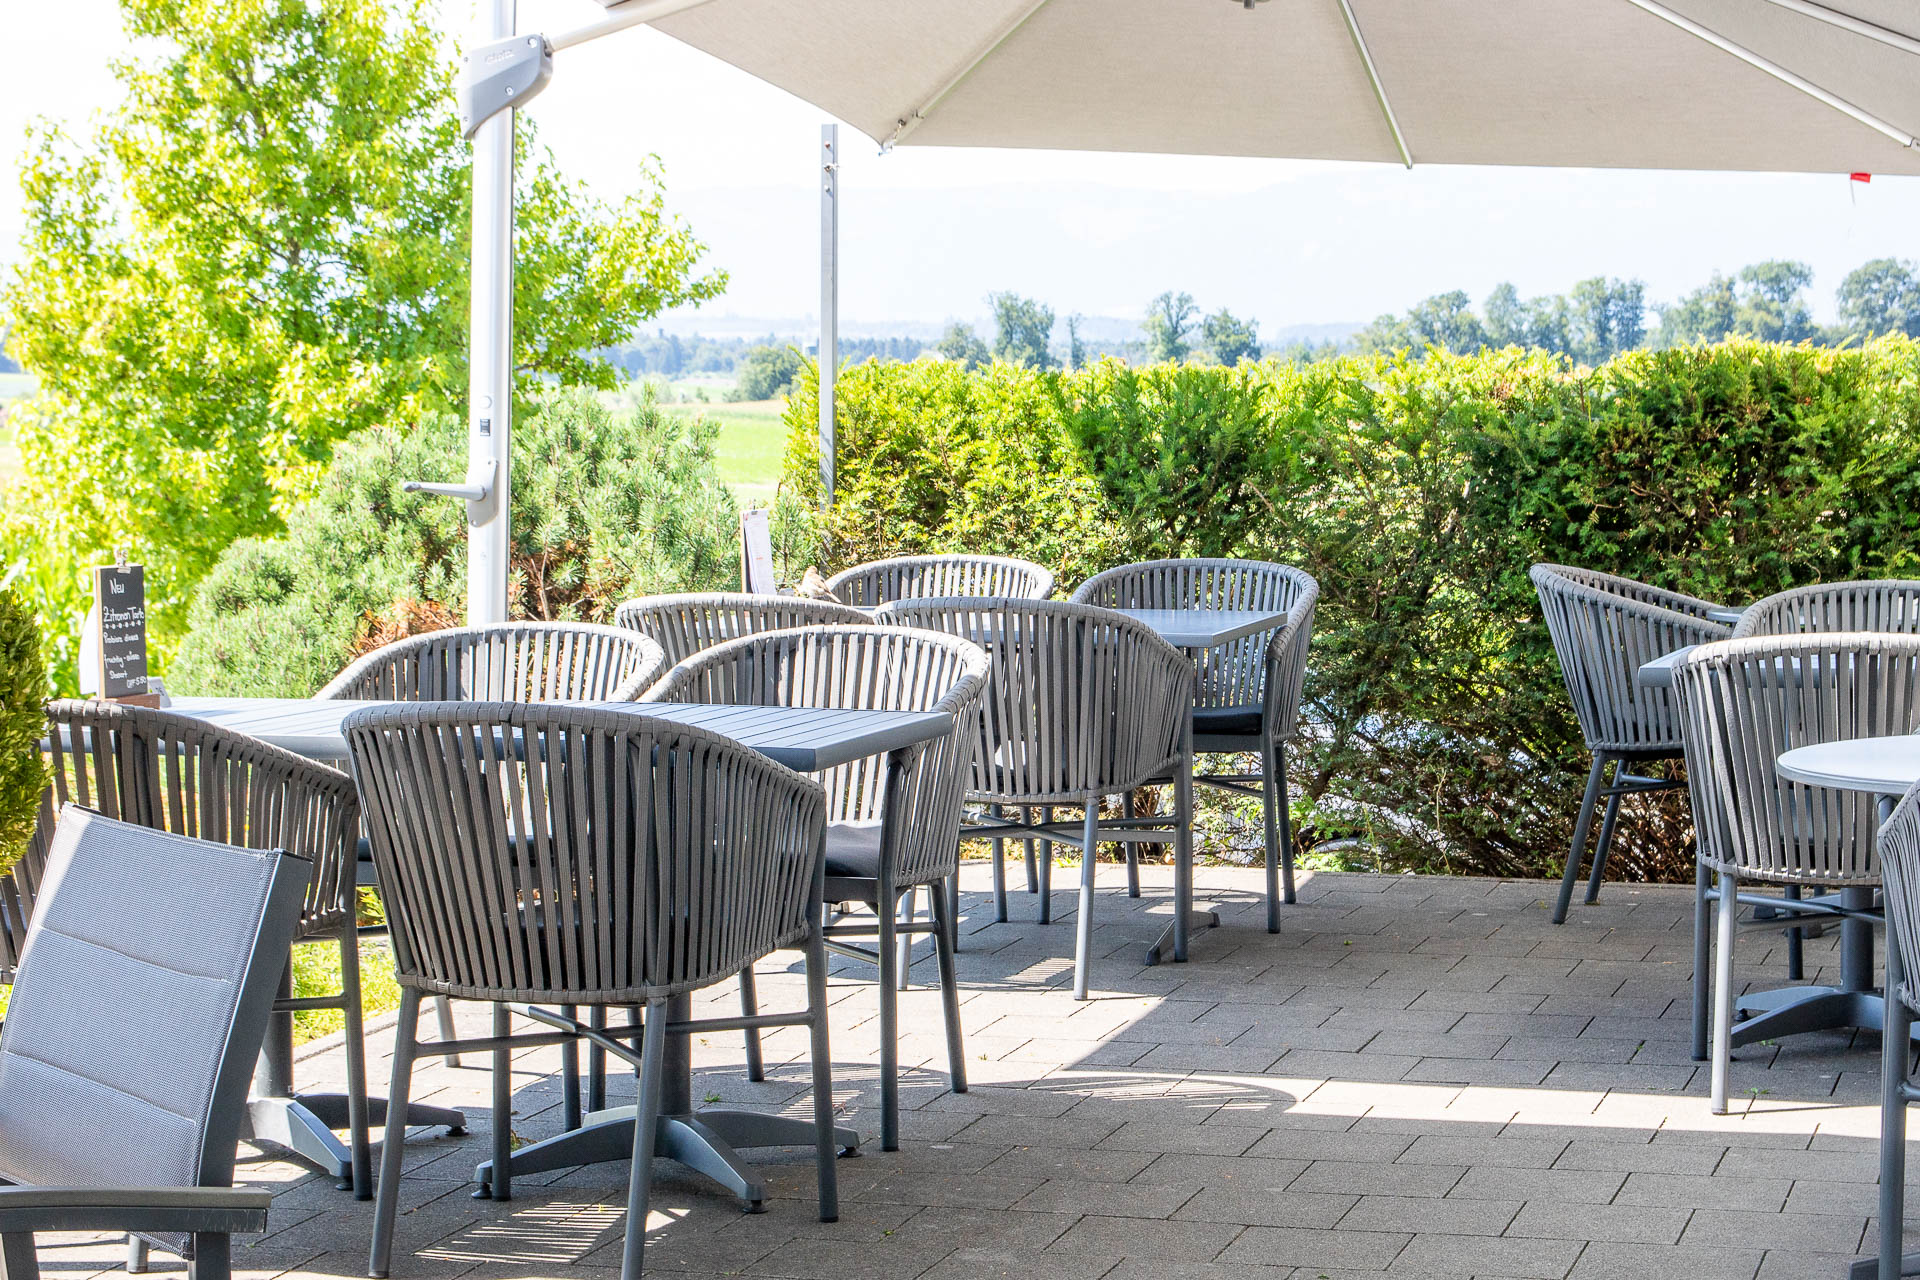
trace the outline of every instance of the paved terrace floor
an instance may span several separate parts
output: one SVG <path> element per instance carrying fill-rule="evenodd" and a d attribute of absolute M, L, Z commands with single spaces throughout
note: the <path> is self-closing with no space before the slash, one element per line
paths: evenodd
<path fill-rule="evenodd" d="M 1878 1037 L 1822 1034 L 1740 1052 L 1733 1073 L 1736 1116 L 1710 1116 L 1705 1068 L 1688 1058 L 1689 891 L 1608 885 L 1603 901 L 1552 927 L 1542 883 L 1326 873 L 1306 880 L 1277 937 L 1262 931 L 1257 871 L 1204 869 L 1198 900 L 1218 904 L 1224 927 L 1195 937 L 1191 964 L 1142 967 L 1142 948 L 1170 908 L 1170 875 L 1147 868 L 1142 900 L 1104 891 L 1098 901 L 1096 1000 L 1077 1005 L 1069 995 L 1074 895 L 1059 892 L 1052 926 L 1032 925 L 1034 898 L 1014 895 L 1015 923 L 992 925 L 985 866 L 968 865 L 961 963 L 971 1092 L 949 1093 L 931 959 L 921 959 L 903 1006 L 903 1144 L 896 1154 L 878 1150 L 876 1001 L 870 975 L 842 962 L 832 987 L 837 1103 L 871 1144 L 840 1166 L 842 1220 L 817 1223 L 808 1153 L 770 1153 L 771 1212 L 750 1216 L 681 1175 L 660 1180 L 648 1229 L 650 1274 L 908 1280 L 1351 1280 L 1355 1277 L 1682 1277 L 1703 1280 L 1839 1276 L 1873 1232 Z M 472 1200 L 468 1178 L 488 1147 L 488 1075 L 424 1058 L 417 1096 L 467 1109 L 471 1137 L 415 1135 L 408 1145 L 395 1278 L 617 1276 L 626 1165 L 611 1164 L 516 1181 L 510 1203 Z M 363 1275 L 372 1209 L 295 1166 L 252 1152 L 241 1178 L 278 1189 L 270 1234 L 236 1249 L 236 1272 L 264 1277 Z M 696 1046 L 695 1096 L 808 1113 L 803 1031 L 768 1037 L 769 1082 L 746 1083 L 737 1035 L 714 1036 Z M 556 1130 L 560 1105 L 552 1050 L 518 1059 L 514 1131 L 529 1140 Z M 1785 979 L 1778 934 L 1742 935 L 1743 979 L 1761 986 Z M 122 1256 L 103 1241 L 42 1248 L 51 1273 L 93 1274 Z M 762 966 L 762 1006 L 802 997 L 798 965 Z M 307 1082 L 338 1078 L 337 1045 L 300 1064 Z M 1809 943 L 1809 978 L 1823 979 L 1836 962 L 1831 938 Z M 383 1024 L 370 1032 L 375 1080 L 384 1084 L 392 1035 Z M 462 1013 L 480 1034 L 484 1009 Z"/>

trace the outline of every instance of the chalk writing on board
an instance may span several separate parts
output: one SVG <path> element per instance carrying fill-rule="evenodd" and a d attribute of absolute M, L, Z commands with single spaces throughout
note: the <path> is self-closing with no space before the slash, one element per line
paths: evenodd
<path fill-rule="evenodd" d="M 109 699 L 148 695 L 148 661 L 143 567 L 138 565 L 98 566 L 95 571 L 100 633 L 98 651 L 101 664 L 100 695 Z"/>

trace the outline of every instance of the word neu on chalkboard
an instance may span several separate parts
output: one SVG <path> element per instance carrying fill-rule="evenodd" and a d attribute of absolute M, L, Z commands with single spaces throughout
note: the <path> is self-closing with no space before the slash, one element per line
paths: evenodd
<path fill-rule="evenodd" d="M 94 571 L 96 596 L 95 623 L 98 629 L 93 648 L 98 656 L 98 693 L 102 698 L 159 705 L 149 685 L 143 566 L 124 563 L 96 567 Z"/>

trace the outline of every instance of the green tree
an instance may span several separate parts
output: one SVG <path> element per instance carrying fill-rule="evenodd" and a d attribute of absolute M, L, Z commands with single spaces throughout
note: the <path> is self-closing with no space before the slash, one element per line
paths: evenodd
<path fill-rule="evenodd" d="M 1203 343 L 1219 364 L 1234 367 L 1245 361 L 1258 360 L 1261 354 L 1256 322 L 1238 319 L 1224 308 L 1204 319 L 1201 329 Z"/>
<path fill-rule="evenodd" d="M 36 621 L 17 591 L 0 584 L 0 876 L 10 870 L 24 852 L 32 834 L 45 781 L 45 766 L 39 743 L 46 725 L 42 708 L 49 691 Z"/>
<path fill-rule="evenodd" d="M 950 324 L 935 349 L 943 358 L 958 363 L 965 369 L 971 371 L 991 361 L 991 353 L 986 345 L 969 325 L 956 321 Z"/>
<path fill-rule="evenodd" d="M 1197 309 L 1191 294 L 1169 292 L 1159 295 L 1151 301 L 1142 327 L 1146 338 L 1146 356 L 1151 362 L 1184 360 L 1191 350 L 1188 339 L 1193 330 Z"/>
<path fill-rule="evenodd" d="M 1457 290 L 1430 297 L 1409 310 L 1405 317 L 1383 315 L 1354 337 L 1359 351 L 1387 353 L 1405 349 L 1418 355 L 1430 346 L 1457 353 L 1469 353 L 1488 343 L 1487 331 L 1472 309 L 1470 297 L 1463 291 Z"/>
<path fill-rule="evenodd" d="M 338 442 L 365 428 L 464 408 L 468 181 L 445 47 L 427 0 L 120 0 L 124 22 L 142 53 L 116 68 L 123 99 L 84 137 L 37 125 L 21 172 L 27 230 L 1 304 L 11 323 L 10 351 L 39 379 L 39 393 L 17 413 L 24 475 L 9 488 L 7 544 L 30 557 L 29 585 L 63 675 L 69 673 L 86 565 L 121 543 L 146 563 L 155 640 L 163 650 L 178 637 L 193 586 L 235 538 L 278 533 L 284 512 L 312 488 Z M 632 196 L 608 206 L 562 176 L 523 122 L 514 362 L 523 398 L 538 383 L 613 385 L 617 371 L 600 355 L 658 310 L 715 296 L 725 278 L 698 272 L 703 246 L 665 210 L 658 173 L 643 168 Z"/>
<path fill-rule="evenodd" d="M 1707 284 L 1682 297 L 1678 302 L 1657 308 L 1661 318 L 1659 341 L 1660 347 L 1670 347 L 1684 343 L 1721 341 L 1734 331 L 1739 308 L 1733 281 L 1716 271 Z"/>
<path fill-rule="evenodd" d="M 1086 366 L 1088 353 L 1080 332 L 1081 318 L 1078 314 L 1067 317 L 1068 347 L 1067 367 L 1071 370 L 1076 370 Z"/>
<path fill-rule="evenodd" d="M 1764 341 L 1795 343 L 1814 337 L 1815 330 L 1804 292 L 1812 284 L 1813 272 L 1809 265 L 1794 261 L 1772 260 L 1744 267 L 1737 278 L 1744 287 L 1736 317 L 1734 332 Z"/>
<path fill-rule="evenodd" d="M 1043 370 L 1054 366 L 1048 347 L 1055 320 L 1055 311 L 1035 301 L 1010 292 L 990 294 L 987 300 L 994 311 L 996 330 L 992 356 L 1008 363 Z"/>
<path fill-rule="evenodd" d="M 768 345 L 751 347 L 741 358 L 738 381 L 732 398 L 742 401 L 757 401 L 770 400 L 788 395 L 805 362 L 804 358 L 792 345 Z"/>
<path fill-rule="evenodd" d="M 1836 293 L 1839 315 L 1844 327 L 1857 336 L 1868 338 L 1890 333 L 1920 336 L 1920 267 L 1911 261 L 1881 257 L 1863 264 L 1844 278 Z"/>
<path fill-rule="evenodd" d="M 1597 366 L 1621 352 L 1639 347 L 1645 339 L 1645 313 L 1644 284 L 1638 280 L 1628 281 L 1595 277 L 1575 283 L 1569 301 L 1567 343 L 1562 349 L 1582 363 Z"/>

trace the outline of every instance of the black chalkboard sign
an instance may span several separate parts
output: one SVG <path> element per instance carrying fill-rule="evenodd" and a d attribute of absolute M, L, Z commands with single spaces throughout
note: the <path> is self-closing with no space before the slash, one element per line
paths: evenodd
<path fill-rule="evenodd" d="M 143 568 L 139 565 L 122 564 L 95 568 L 95 584 L 99 626 L 98 647 L 100 666 L 99 696 L 110 699 L 144 699 L 149 695 L 147 642 Z"/>

